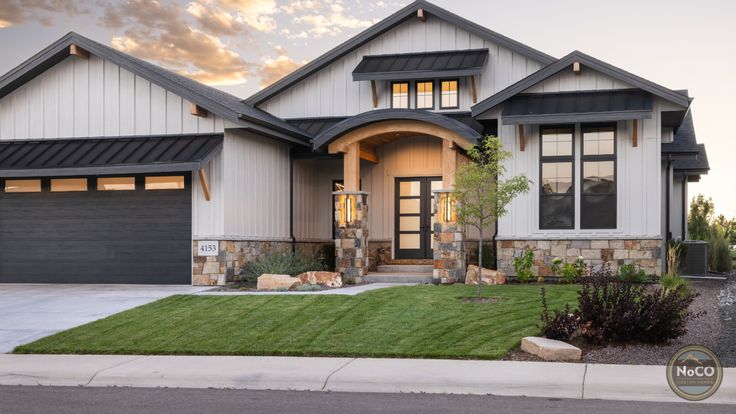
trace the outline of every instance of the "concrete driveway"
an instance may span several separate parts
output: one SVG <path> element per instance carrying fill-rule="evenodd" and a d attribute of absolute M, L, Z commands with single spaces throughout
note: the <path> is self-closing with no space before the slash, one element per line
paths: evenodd
<path fill-rule="evenodd" d="M 177 285 L 94 285 L 32 284 L 0 284 L 0 353 L 8 353 L 16 346 L 80 325 L 135 307 L 173 295 L 194 293 L 209 289 L 205 287 L 197 287 Z"/>

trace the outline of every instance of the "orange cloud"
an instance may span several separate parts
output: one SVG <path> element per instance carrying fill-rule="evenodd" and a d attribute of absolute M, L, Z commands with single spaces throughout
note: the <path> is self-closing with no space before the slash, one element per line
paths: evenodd
<path fill-rule="evenodd" d="M 276 58 L 267 57 L 263 60 L 263 64 L 259 71 L 260 79 L 260 87 L 264 88 L 275 82 L 285 76 L 302 66 L 305 62 L 299 63 L 286 55 L 286 51 L 281 47 L 277 45 L 276 50 L 280 55 Z"/>

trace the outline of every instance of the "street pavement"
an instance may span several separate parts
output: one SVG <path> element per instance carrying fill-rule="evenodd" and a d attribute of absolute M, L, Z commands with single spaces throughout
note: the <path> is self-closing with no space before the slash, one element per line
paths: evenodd
<path fill-rule="evenodd" d="M 0 413 L 5 414 L 33 414 L 37 413 L 78 414 L 155 413 L 159 414 L 218 413 L 246 413 L 250 414 L 271 413 L 325 414 L 400 413 L 424 414 L 469 413 L 495 413 L 563 414 L 580 413 L 613 414 L 632 413 L 665 414 L 696 413 L 703 414 L 734 413 L 733 406 L 708 404 L 639 402 L 543 398 L 461 395 L 311 392 L 297 391 L 258 391 L 201 389 L 46 387 L 0 386 Z"/>

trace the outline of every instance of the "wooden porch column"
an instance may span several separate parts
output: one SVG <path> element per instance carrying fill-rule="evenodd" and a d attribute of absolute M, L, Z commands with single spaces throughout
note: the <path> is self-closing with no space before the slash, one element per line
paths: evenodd
<path fill-rule="evenodd" d="M 348 145 L 344 154 L 344 172 L 343 176 L 344 184 L 344 191 L 359 191 L 360 173 L 360 142 L 356 142 Z"/>
<path fill-rule="evenodd" d="M 442 139 L 442 167 L 443 189 L 452 189 L 454 186 L 454 173 L 457 167 L 457 156 L 454 142 Z"/>

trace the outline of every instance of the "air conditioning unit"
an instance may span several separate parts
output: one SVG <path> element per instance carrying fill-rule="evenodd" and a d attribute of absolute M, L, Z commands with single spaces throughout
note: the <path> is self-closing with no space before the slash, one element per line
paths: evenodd
<path fill-rule="evenodd" d="M 686 254 L 684 270 L 685 275 L 708 275 L 708 243 L 704 241 L 688 240 L 683 242 L 687 250 Z"/>

